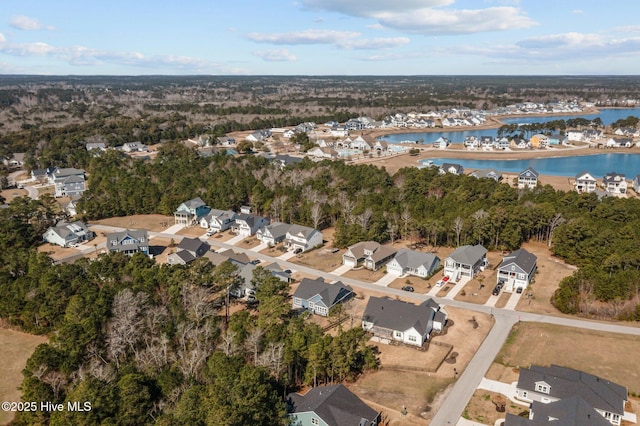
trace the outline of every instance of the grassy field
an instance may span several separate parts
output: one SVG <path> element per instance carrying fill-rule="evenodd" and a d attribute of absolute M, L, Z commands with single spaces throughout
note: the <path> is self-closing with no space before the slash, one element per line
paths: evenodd
<path fill-rule="evenodd" d="M 27 360 L 39 344 L 48 342 L 46 337 L 31 335 L 7 329 L 0 329 L 0 359 L 2 362 L 0 365 L 0 377 L 2 377 L 0 388 L 0 401 L 20 401 L 20 394 L 18 387 L 23 381 L 22 371 L 26 365 Z M 13 418 L 13 413 L 10 412 L 0 411 L 0 424 L 8 424 Z"/>

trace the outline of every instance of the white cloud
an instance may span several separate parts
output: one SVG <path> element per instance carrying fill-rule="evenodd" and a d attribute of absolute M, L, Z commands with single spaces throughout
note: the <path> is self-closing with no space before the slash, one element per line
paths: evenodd
<path fill-rule="evenodd" d="M 347 39 L 358 37 L 361 33 L 354 32 L 331 30 L 324 30 L 310 29 L 304 31 L 284 33 L 273 33 L 269 34 L 261 33 L 250 33 L 246 36 L 253 41 L 261 43 L 267 43 L 283 45 L 318 44 L 335 44 Z"/>
<path fill-rule="evenodd" d="M 573 14 L 582 14 L 585 12 L 581 9 L 575 9 L 570 12 Z"/>
<path fill-rule="evenodd" d="M 363 39 L 359 39 L 347 40 L 338 44 L 338 46 L 347 49 L 383 49 L 399 47 L 410 42 L 410 39 L 406 37 L 396 37 L 394 38 L 385 38 Z"/>
<path fill-rule="evenodd" d="M 4 43 L 6 40 L 5 36 L 1 33 L 0 34 L 0 43 Z"/>
<path fill-rule="evenodd" d="M 538 24 L 523 13 L 520 8 L 512 6 L 502 6 L 477 9 L 458 9 L 445 7 L 453 4 L 454 0 L 408 0 L 400 2 L 396 0 L 379 0 L 374 2 L 363 0 L 305 0 L 304 5 L 307 9 L 332 11 L 351 16 L 374 19 L 382 26 L 405 32 L 421 34 L 440 34 L 445 35 L 497 31 L 531 27 Z M 518 2 L 508 1 L 499 4 L 518 4 Z"/>
<path fill-rule="evenodd" d="M 622 26 L 613 28 L 612 31 L 616 32 L 629 33 L 636 32 L 640 32 L 640 25 L 630 25 L 628 26 Z"/>
<path fill-rule="evenodd" d="M 266 61 L 273 62 L 287 62 L 296 61 L 297 57 L 286 49 L 277 49 L 273 50 L 259 51 L 253 52 L 254 55 L 259 57 Z"/>
<path fill-rule="evenodd" d="M 8 43 L 2 42 L 0 46 L 0 53 L 23 57 L 48 57 L 77 66 L 87 66 L 109 64 L 114 64 L 142 68 L 162 68 L 162 72 L 172 71 L 179 72 L 226 73 L 230 73 L 234 71 L 218 64 L 197 58 L 174 55 L 160 55 L 148 56 L 138 52 L 125 52 L 93 49 L 85 46 L 60 47 L 41 42 L 31 43 Z"/>
<path fill-rule="evenodd" d="M 384 29 L 384 26 L 379 23 L 374 23 L 376 24 L 367 25 L 367 28 L 375 30 L 379 30 Z"/>
<path fill-rule="evenodd" d="M 36 19 L 21 15 L 12 17 L 10 21 L 10 25 L 16 29 L 28 31 L 45 29 L 50 30 L 55 30 L 55 27 L 51 26 L 45 26 L 40 22 Z"/>

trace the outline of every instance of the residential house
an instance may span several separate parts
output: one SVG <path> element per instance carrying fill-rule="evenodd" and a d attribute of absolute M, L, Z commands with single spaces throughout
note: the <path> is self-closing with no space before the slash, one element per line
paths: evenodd
<path fill-rule="evenodd" d="M 516 388 L 516 398 L 522 401 L 530 403 L 538 402 L 548 404 L 574 397 L 579 397 L 590 406 L 612 425 L 620 425 L 624 419 L 635 423 L 635 416 L 631 413 L 626 413 L 624 409 L 628 396 L 626 388 L 603 378 L 581 371 L 556 365 L 545 367 L 535 365 L 528 368 L 521 368 Z M 539 404 L 535 408 L 540 409 Z"/>
<path fill-rule="evenodd" d="M 578 174 L 575 177 L 574 185 L 574 189 L 579 193 L 590 193 L 595 191 L 597 187 L 597 182 L 595 178 L 591 174 L 586 171 L 583 171 Z"/>
<path fill-rule="evenodd" d="M 271 246 L 273 246 L 285 240 L 287 232 L 292 225 L 285 223 L 278 222 L 274 222 L 270 224 L 261 228 L 256 232 L 256 236 L 258 240 Z"/>
<path fill-rule="evenodd" d="M 106 247 L 109 252 L 120 252 L 130 256 L 139 252 L 148 255 L 149 253 L 149 244 L 148 235 L 146 230 L 128 230 L 112 233 L 106 235 Z"/>
<path fill-rule="evenodd" d="M 481 178 L 486 178 L 495 180 L 496 182 L 500 182 L 502 179 L 502 174 L 499 172 L 493 169 L 482 169 L 480 170 L 476 170 L 471 173 L 470 172 L 470 176 L 480 179 Z"/>
<path fill-rule="evenodd" d="M 340 124 L 336 124 L 332 126 L 330 131 L 330 135 L 334 137 L 345 137 L 349 135 L 349 131 L 346 127 L 346 126 Z"/>
<path fill-rule="evenodd" d="M 475 136 L 471 135 L 472 136 L 466 136 L 463 142 L 463 144 L 466 148 L 471 149 L 475 149 L 479 147 L 480 143 L 479 139 Z"/>
<path fill-rule="evenodd" d="M 69 202 L 63 205 L 62 207 L 65 212 L 71 217 L 73 217 L 77 215 L 77 209 L 80 198 L 79 196 L 71 196 Z"/>
<path fill-rule="evenodd" d="M 585 129 L 587 130 L 583 130 L 583 141 L 593 143 L 597 142 L 601 140 L 603 136 L 603 132 L 601 130 L 591 129 Z"/>
<path fill-rule="evenodd" d="M 505 137 L 501 137 L 496 140 L 494 146 L 496 147 L 494 148 L 505 150 L 509 148 L 510 147 L 510 143 L 509 139 Z"/>
<path fill-rule="evenodd" d="M 303 158 L 286 155 L 277 154 L 272 158 L 272 162 L 278 169 L 282 170 L 288 165 L 300 163 Z"/>
<path fill-rule="evenodd" d="M 439 173 L 442 174 L 451 173 L 449 174 L 461 175 L 464 173 L 464 169 L 462 165 L 454 163 L 444 163 L 440 166 L 439 171 Z"/>
<path fill-rule="evenodd" d="M 633 188 L 637 194 L 640 194 L 640 174 L 639 174 L 635 176 L 632 182 L 632 184 Z"/>
<path fill-rule="evenodd" d="M 518 188 L 522 189 L 526 188 L 533 189 L 537 186 L 538 182 L 539 173 L 531 167 L 527 168 L 518 175 Z"/>
<path fill-rule="evenodd" d="M 380 245 L 379 243 L 372 241 L 368 241 L 364 242 L 360 242 L 349 247 L 347 251 L 343 254 L 342 259 L 344 265 L 348 265 L 355 268 L 362 264 L 367 269 L 373 270 L 375 271 L 392 259 L 395 255 L 397 251 L 394 247 Z"/>
<path fill-rule="evenodd" d="M 9 156 L 10 157 L 5 157 L 3 161 L 3 164 L 8 167 L 21 167 L 24 165 L 25 157 L 25 153 L 14 153 Z"/>
<path fill-rule="evenodd" d="M 255 131 L 248 136 L 246 138 L 247 141 L 254 142 L 262 142 L 272 136 L 271 130 L 267 129 L 261 129 L 263 130 L 259 130 Z"/>
<path fill-rule="evenodd" d="M 376 140 L 374 147 L 375 150 L 379 152 L 386 152 L 390 151 L 390 149 L 389 145 L 386 141 Z"/>
<path fill-rule="evenodd" d="M 224 146 L 231 146 L 236 144 L 236 142 L 235 138 L 228 136 L 221 136 L 216 139 L 218 144 Z"/>
<path fill-rule="evenodd" d="M 142 142 L 127 142 L 122 145 L 122 151 L 129 153 L 132 152 L 145 152 L 147 151 L 147 147 L 146 145 L 141 143 Z"/>
<path fill-rule="evenodd" d="M 523 417 L 508 413 L 506 415 L 504 426 L 537 426 L 548 425 L 552 426 L 557 425 L 586 426 L 609 426 L 612 424 L 607 420 L 591 406 L 581 396 L 575 396 L 549 403 L 545 403 L 534 401 L 530 404 L 528 417 Z"/>
<path fill-rule="evenodd" d="M 511 140 L 509 146 L 513 148 L 524 149 L 530 148 L 531 146 L 529 142 L 521 138 L 516 137 Z"/>
<path fill-rule="evenodd" d="M 355 295 L 351 287 L 345 285 L 339 281 L 332 284 L 326 283 L 323 278 L 318 278 L 314 280 L 307 278 L 303 278 L 293 295 L 293 300 L 292 304 L 294 309 L 306 309 L 318 315 L 327 317 L 331 308 L 340 303 L 347 301 Z"/>
<path fill-rule="evenodd" d="M 537 257 L 533 254 L 524 249 L 518 249 L 503 258 L 498 267 L 497 279 L 497 283 L 504 282 L 503 291 L 512 292 L 519 288 L 523 289 L 527 287 L 531 281 L 537 269 Z"/>
<path fill-rule="evenodd" d="M 605 146 L 611 148 L 629 148 L 633 146 L 633 138 L 613 137 L 607 140 Z"/>
<path fill-rule="evenodd" d="M 90 152 L 90 151 L 95 150 L 103 152 L 107 151 L 106 150 L 106 144 L 103 142 L 90 142 L 85 144 L 86 150 Z"/>
<path fill-rule="evenodd" d="M 444 275 L 450 277 L 453 281 L 457 281 L 463 277 L 471 279 L 480 271 L 484 269 L 488 264 L 488 260 L 486 256 L 487 249 L 479 244 L 474 246 L 466 245 L 459 247 L 454 251 L 445 260 L 444 271 Z"/>
<path fill-rule="evenodd" d="M 605 191 L 612 195 L 619 195 L 626 194 L 627 190 L 627 185 L 626 178 L 624 174 L 620 174 L 613 172 L 611 172 L 606 174 L 603 178 L 602 182 L 602 186 Z"/>
<path fill-rule="evenodd" d="M 54 185 L 54 196 L 57 197 L 82 195 L 82 193 L 86 190 L 85 177 L 85 173 L 83 169 L 67 168 L 59 168 L 57 167 L 52 170 L 48 176 L 49 183 Z"/>
<path fill-rule="evenodd" d="M 200 219 L 207 215 L 211 209 L 200 197 L 196 197 L 196 198 L 183 202 L 174 213 L 175 224 L 182 224 L 186 226 L 191 226 L 200 222 Z"/>
<path fill-rule="evenodd" d="M 360 426 L 378 426 L 381 422 L 381 413 L 368 406 L 347 388 L 343 384 L 313 387 L 304 395 L 292 393 L 287 396 L 287 410 L 291 426 L 343 426 L 347 425 Z"/>
<path fill-rule="evenodd" d="M 424 278 L 429 276 L 434 273 L 436 269 L 440 266 L 440 259 L 432 253 L 427 253 L 404 249 L 400 249 L 392 260 L 387 263 L 387 272 L 402 275 L 406 274 Z"/>
<path fill-rule="evenodd" d="M 448 147 L 450 144 L 451 143 L 449 139 L 444 137 L 440 137 L 435 141 L 433 143 L 433 147 L 436 148 L 444 149 Z"/>
<path fill-rule="evenodd" d="M 376 144 L 376 140 L 368 136 L 358 136 L 350 143 L 351 149 L 358 149 L 362 151 L 369 151 L 373 150 Z"/>
<path fill-rule="evenodd" d="M 269 219 L 258 215 L 252 214 L 241 213 L 236 215 L 235 222 L 231 227 L 232 232 L 234 232 L 240 235 L 247 237 L 254 235 L 261 228 L 269 224 Z"/>
<path fill-rule="evenodd" d="M 48 228 L 46 232 L 42 235 L 45 242 L 63 247 L 69 247 L 75 244 L 81 243 L 95 238 L 95 233 L 89 229 L 85 224 L 79 221 L 72 222 L 60 221 L 55 226 Z"/>
<path fill-rule="evenodd" d="M 421 347 L 425 341 L 429 339 L 431 334 L 434 330 L 434 324 L 436 312 L 441 312 L 439 329 L 443 328 L 447 316 L 437 303 L 430 298 L 418 305 L 395 299 L 375 297 L 371 296 L 365 308 L 362 320 L 362 328 L 380 339 L 391 341 L 397 341 L 409 345 Z"/>
<path fill-rule="evenodd" d="M 204 254 L 208 252 L 210 248 L 209 244 L 197 238 L 192 238 L 186 237 L 182 239 L 177 248 L 177 252 L 169 255 L 167 259 L 167 264 L 187 264 L 200 257 L 204 256 Z"/>
<path fill-rule="evenodd" d="M 211 209 L 207 214 L 200 219 L 200 225 L 202 228 L 209 229 L 212 233 L 222 232 L 228 229 L 235 223 L 236 213 L 230 210 Z"/>
<path fill-rule="evenodd" d="M 49 168 L 45 169 L 35 169 L 31 171 L 31 180 L 37 183 L 43 183 L 48 182 L 50 176 L 54 169 L 52 168 Z M 54 182 L 49 182 L 52 183 Z"/>
<path fill-rule="evenodd" d="M 308 155 L 313 157 L 320 158 L 335 159 L 339 158 L 339 153 L 332 148 L 328 147 L 316 147 L 307 151 Z"/>
<path fill-rule="evenodd" d="M 219 252 L 209 251 L 204 254 L 203 257 L 206 257 L 214 266 L 218 266 L 226 261 L 228 261 L 232 264 L 239 268 L 243 267 L 245 265 L 250 264 L 250 260 L 248 256 L 244 253 L 237 253 L 231 249 L 227 249 Z"/>
<path fill-rule="evenodd" d="M 308 227 L 294 224 L 290 226 L 286 233 L 284 242 L 284 246 L 291 251 L 298 251 L 305 252 L 323 244 L 323 237 L 321 231 Z"/>
<path fill-rule="evenodd" d="M 616 128 L 613 133 L 619 136 L 636 137 L 640 136 L 640 131 L 637 129 L 630 127 L 624 127 L 622 128 Z"/>
<path fill-rule="evenodd" d="M 495 143 L 495 138 L 492 136 L 481 136 L 480 139 L 480 146 L 483 148 L 490 148 L 494 147 Z"/>
<path fill-rule="evenodd" d="M 534 148 L 539 148 L 537 149 L 546 148 L 549 144 L 549 138 L 547 135 L 541 134 L 536 134 L 531 137 L 529 141 L 529 145 Z"/>

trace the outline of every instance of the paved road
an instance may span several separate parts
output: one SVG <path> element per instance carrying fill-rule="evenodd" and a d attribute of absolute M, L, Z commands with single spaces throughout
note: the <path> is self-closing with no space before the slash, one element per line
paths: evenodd
<path fill-rule="evenodd" d="M 442 298 L 432 297 L 437 303 L 444 305 L 494 315 L 496 321 L 494 326 L 467 367 L 458 379 L 431 422 L 434 425 L 456 425 L 465 407 L 504 343 L 513 325 L 519 321 L 547 323 L 578 328 L 616 333 L 636 335 L 640 336 L 640 327 L 632 327 L 619 324 L 545 315 L 541 314 L 522 312 Z M 339 280 L 353 287 L 385 293 L 390 296 L 401 296 L 421 302 L 431 297 L 425 294 L 413 293 L 365 282 L 331 273 L 321 271 L 295 263 L 279 259 L 248 249 L 235 246 L 231 244 L 210 239 L 209 244 L 213 246 L 233 250 L 244 253 L 265 262 L 276 262 L 284 269 L 294 269 L 300 272 L 316 276 L 320 276 L 331 282 Z M 91 225 L 92 229 L 113 232 L 123 229 L 99 225 Z M 149 232 L 149 235 L 167 238 L 175 238 L 180 236 L 158 232 Z"/>

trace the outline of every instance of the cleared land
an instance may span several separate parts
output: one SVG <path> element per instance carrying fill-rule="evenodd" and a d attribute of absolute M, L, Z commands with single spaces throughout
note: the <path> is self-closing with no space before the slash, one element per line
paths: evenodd
<path fill-rule="evenodd" d="M 469 420 L 475 421 L 487 425 L 494 425 L 498 419 L 504 419 L 507 413 L 518 415 L 525 413 L 528 419 L 528 407 L 516 404 L 509 400 L 506 401 L 505 412 L 498 412 L 492 400 L 492 399 L 502 394 L 500 394 L 482 389 L 476 390 L 463 413 L 463 417 Z"/>
<path fill-rule="evenodd" d="M 156 214 L 150 214 L 148 215 L 134 215 L 130 216 L 109 218 L 96 221 L 91 221 L 90 223 L 98 224 L 131 229 L 145 229 L 154 232 L 160 232 L 173 225 L 175 219 L 171 216 L 167 216 Z"/>
<path fill-rule="evenodd" d="M 0 197 L 4 198 L 6 203 L 10 203 L 14 199 L 18 197 L 27 196 L 28 194 L 27 190 L 14 188 L 15 189 L 8 189 L 1 191 L 0 192 Z"/>
<path fill-rule="evenodd" d="M 38 345 L 47 342 L 47 338 L 42 336 L 37 336 L 6 329 L 0 329 L 0 359 L 2 362 L 0 365 L 0 377 L 2 377 L 0 388 L 0 401 L 19 402 L 22 395 L 18 389 L 23 380 L 22 371 L 25 368 L 27 360 Z M 12 412 L 6 412 L 0 409 L 0 424 L 8 424 L 14 417 Z"/>

